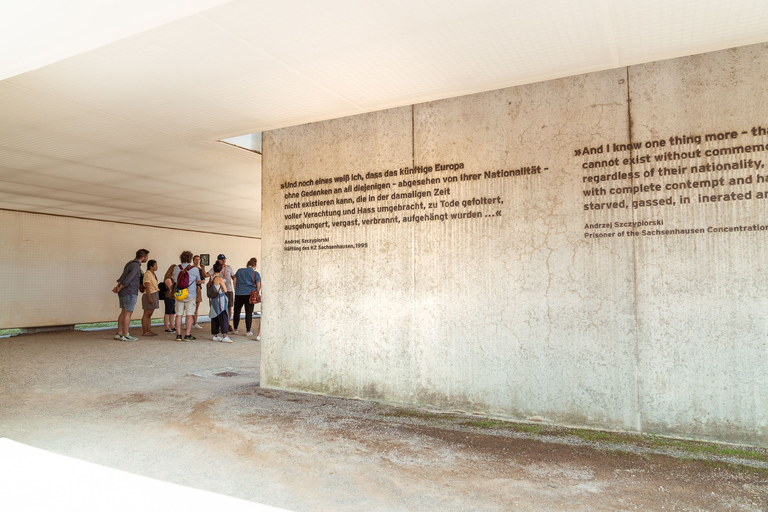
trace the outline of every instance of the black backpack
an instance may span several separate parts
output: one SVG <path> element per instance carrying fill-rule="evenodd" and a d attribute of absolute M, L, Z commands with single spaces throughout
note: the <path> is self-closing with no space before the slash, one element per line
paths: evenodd
<path fill-rule="evenodd" d="M 206 294 L 209 299 L 216 298 L 219 296 L 220 291 L 217 291 L 214 284 L 214 278 L 212 275 L 211 278 L 206 287 Z"/>

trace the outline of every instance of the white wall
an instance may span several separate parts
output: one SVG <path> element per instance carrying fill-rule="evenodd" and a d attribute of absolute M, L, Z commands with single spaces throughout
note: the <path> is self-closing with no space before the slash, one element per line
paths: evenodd
<path fill-rule="evenodd" d="M 111 291 L 126 262 L 135 257 L 135 251 L 143 247 L 150 251 L 150 258 L 158 261 L 160 279 L 170 264 L 178 263 L 181 251 L 190 250 L 196 254 L 209 253 L 213 261 L 219 253 L 224 253 L 233 269 L 244 267 L 251 256 L 260 259 L 261 240 L 255 239 L 175 230 L 0 210 L 0 261 L 4 262 L 2 273 L 3 285 L 0 289 L 0 328 L 36 327 L 107 321 L 116 321 L 119 312 L 117 296 Z M 209 312 L 206 298 L 200 308 L 201 315 Z M 134 319 L 142 317 L 140 302 L 133 315 Z M 162 318 L 163 309 L 157 309 L 153 317 Z"/>
<path fill-rule="evenodd" d="M 768 283 L 763 255 L 768 251 L 768 219 L 766 170 L 768 135 L 752 134 L 753 127 L 768 128 L 767 44 L 602 72 L 264 133 L 263 229 L 266 282 L 262 382 L 264 386 L 472 411 L 522 419 L 538 416 L 553 423 L 633 430 L 768 445 Z M 424 179 L 424 174 L 366 178 L 367 174 L 414 166 L 432 166 L 436 185 L 399 186 L 403 180 Z M 424 209 L 366 213 L 356 207 L 404 207 L 424 203 Z M 431 193 L 423 198 L 379 198 L 379 193 Z M 670 137 L 698 135 L 702 141 L 671 145 Z M 311 206 L 317 200 L 354 200 L 352 205 Z M 723 184 L 705 189 L 680 187 L 723 178 Z M 355 192 L 354 185 L 390 186 L 384 191 Z M 286 199 L 286 193 L 309 194 L 338 187 L 334 193 Z M 316 180 L 358 175 L 363 179 L 319 184 Z M 705 141 L 704 135 L 735 131 L 735 137 Z M 450 219 L 452 213 L 480 212 L 480 218 Z M 411 214 L 449 218 L 407 222 Z M 436 164 L 462 163 L 463 169 L 436 170 Z M 659 169 L 685 167 L 685 172 L 659 176 Z M 709 164 L 722 167 L 695 174 L 690 168 Z M 619 204 L 619 208 L 590 209 L 589 203 Z M 394 224 L 364 224 L 373 219 L 396 218 Z M 745 146 L 759 149 L 749 154 L 727 154 Z M 352 207 L 356 211 L 337 217 L 324 214 Z M 330 221 L 358 221 L 350 227 L 334 227 Z M 640 143 L 640 147 L 625 151 L 613 144 Z M 757 229 L 718 232 L 711 230 L 741 226 Z M 669 198 L 673 204 L 635 205 Z M 518 171 L 507 177 L 493 177 L 496 171 Z M 492 204 L 461 205 L 484 198 Z M 713 202 L 702 202 L 700 196 L 721 196 Z M 722 169 L 749 161 L 751 167 Z M 319 225 L 288 230 L 299 223 Z M 614 190 L 637 186 L 635 193 Z M 656 160 L 677 151 L 672 160 Z"/>

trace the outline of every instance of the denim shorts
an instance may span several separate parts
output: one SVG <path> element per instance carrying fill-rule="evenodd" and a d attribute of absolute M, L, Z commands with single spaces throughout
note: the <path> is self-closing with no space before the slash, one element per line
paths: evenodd
<path fill-rule="evenodd" d="M 130 294 L 126 295 L 118 295 L 119 301 L 119 305 L 120 309 L 124 309 L 124 310 L 133 312 L 135 308 L 137 302 L 138 296 L 137 294 Z"/>

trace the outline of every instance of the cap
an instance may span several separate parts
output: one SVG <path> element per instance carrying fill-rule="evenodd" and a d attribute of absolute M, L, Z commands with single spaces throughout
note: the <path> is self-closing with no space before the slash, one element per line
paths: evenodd
<path fill-rule="evenodd" d="M 225 255 L 223 254 L 219 254 L 217 258 L 219 260 L 223 260 L 227 259 Z"/>

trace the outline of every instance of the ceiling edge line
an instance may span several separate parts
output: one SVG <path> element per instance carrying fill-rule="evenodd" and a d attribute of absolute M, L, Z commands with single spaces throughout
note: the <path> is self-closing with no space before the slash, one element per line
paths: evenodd
<path fill-rule="evenodd" d="M 23 213 L 33 215 L 42 215 L 54 217 L 67 218 L 97 222 L 127 225 L 150 228 L 184 232 L 197 233 L 248 239 L 261 240 L 261 237 L 230 234 L 188 229 L 175 228 L 164 226 L 160 226 L 120 221 L 114 221 L 84 217 L 56 214 L 37 212 L 25 210 L 17 210 L 4 208 L 0 208 L 0 211 L 4 211 L 16 213 Z"/>

